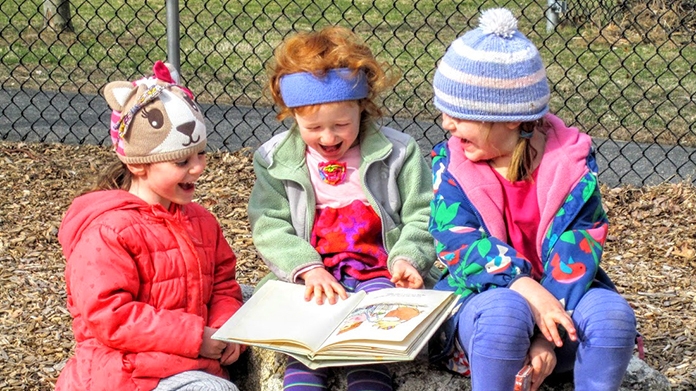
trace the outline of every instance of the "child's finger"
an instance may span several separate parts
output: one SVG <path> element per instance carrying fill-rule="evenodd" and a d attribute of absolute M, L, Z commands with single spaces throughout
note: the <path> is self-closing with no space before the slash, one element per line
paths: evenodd
<path fill-rule="evenodd" d="M 337 301 L 336 293 L 335 293 L 333 288 L 331 285 L 327 285 L 327 286 L 324 290 L 326 296 L 328 300 L 329 304 L 335 304 Z"/>
<path fill-rule="evenodd" d="M 223 365 L 229 365 L 237 361 L 241 352 L 239 345 L 235 344 L 228 344 L 223 353 L 220 359 L 220 363 Z"/>
<path fill-rule="evenodd" d="M 390 281 L 395 284 L 396 284 L 401 281 L 402 277 L 402 272 L 399 270 L 395 270 Z"/>
<path fill-rule="evenodd" d="M 340 298 L 344 300 L 347 299 L 348 296 L 346 291 L 342 285 L 340 283 L 336 282 L 332 284 L 332 286 L 334 290 Z"/>
<path fill-rule="evenodd" d="M 321 285 L 306 285 L 304 297 L 305 301 L 310 301 L 314 298 L 319 305 L 323 304 L 323 294 Z"/>
<path fill-rule="evenodd" d="M 552 343 L 554 343 L 554 339 L 544 321 L 539 321 L 541 322 L 537 322 L 537 326 L 542 334 L 546 340 Z"/>
<path fill-rule="evenodd" d="M 551 322 L 546 324 L 548 333 L 551 338 L 551 339 L 548 338 L 546 339 L 553 343 L 558 347 L 561 347 L 563 344 L 563 342 L 557 327 L 556 324 L 558 323 L 553 319 L 549 319 L 550 321 Z"/>
<path fill-rule="evenodd" d="M 568 316 L 565 317 L 560 319 L 559 324 L 565 329 L 566 333 L 571 341 L 576 341 L 577 339 L 577 332 L 574 326 L 572 319 Z"/>
<path fill-rule="evenodd" d="M 312 298 L 314 294 L 314 286 L 310 285 L 306 285 L 304 295 L 304 300 L 306 301 L 310 301 Z"/>
<path fill-rule="evenodd" d="M 318 305 L 322 305 L 324 301 L 324 297 L 323 290 L 321 286 L 322 285 L 318 285 L 314 287 L 313 293 L 315 300 Z"/>
<path fill-rule="evenodd" d="M 418 289 L 422 287 L 423 285 L 423 281 L 422 277 L 418 274 L 416 274 L 410 277 L 409 280 L 409 284 L 410 282 L 409 288 L 414 289 Z"/>

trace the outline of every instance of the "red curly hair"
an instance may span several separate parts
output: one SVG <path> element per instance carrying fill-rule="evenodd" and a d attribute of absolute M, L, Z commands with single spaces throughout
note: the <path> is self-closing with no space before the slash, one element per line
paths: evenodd
<path fill-rule="evenodd" d="M 361 111 L 361 122 L 363 126 L 381 117 L 383 112 L 375 102 L 378 95 L 393 85 L 395 77 L 387 74 L 383 68 L 388 69 L 384 64 L 378 62 L 369 47 L 351 30 L 340 26 L 330 26 L 317 31 L 297 33 L 289 37 L 276 48 L 273 58 L 267 67 L 269 78 L 268 88 L 273 100 L 280 110 L 276 118 L 281 121 L 292 116 L 297 112 L 301 114 L 315 110 L 318 105 L 314 105 L 290 108 L 285 105 L 280 90 L 280 79 L 285 75 L 301 72 L 309 72 L 321 78 L 328 70 L 338 68 L 350 68 L 356 75 L 359 70 L 364 70 L 369 89 L 368 96 L 358 101 Z"/>

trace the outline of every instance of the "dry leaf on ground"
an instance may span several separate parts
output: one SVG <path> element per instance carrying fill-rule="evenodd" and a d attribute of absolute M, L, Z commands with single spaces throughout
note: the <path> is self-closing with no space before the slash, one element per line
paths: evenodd
<path fill-rule="evenodd" d="M 0 142 L 0 187 L 4 196 L 0 207 L 0 363 L 0 390 L 50 390 L 73 347 L 70 316 L 65 308 L 64 263 L 56 237 L 61 218 L 76 190 L 97 175 L 98 170 L 114 158 L 108 149 L 91 145 L 32 144 Z M 646 362 L 667 376 L 675 390 L 693 390 L 696 381 L 696 289 L 693 276 L 696 265 L 696 188 L 688 184 L 665 184 L 646 188 L 603 188 L 602 193 L 612 223 L 602 264 L 635 309 L 645 341 Z M 249 150 L 232 153 L 211 153 L 206 173 L 199 183 L 198 200 L 217 216 L 229 242 L 238 256 L 238 279 L 243 283 L 254 285 L 268 272 L 253 248 L 246 211 L 246 204 L 254 179 Z"/>

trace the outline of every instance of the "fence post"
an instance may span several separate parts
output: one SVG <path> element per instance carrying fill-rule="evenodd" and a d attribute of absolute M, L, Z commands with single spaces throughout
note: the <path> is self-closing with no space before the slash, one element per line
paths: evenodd
<path fill-rule="evenodd" d="M 547 25 L 546 29 L 549 33 L 555 30 L 555 27 L 559 24 L 560 14 L 566 11 L 567 5 L 566 1 L 560 0 L 547 0 L 547 6 L 546 13 Z"/>
<path fill-rule="evenodd" d="M 179 16 L 179 0 L 166 0 L 167 28 L 167 50 L 168 62 L 175 67 L 181 76 L 180 65 L 180 39 Z"/>
<path fill-rule="evenodd" d="M 64 32 L 73 32 L 74 30 L 71 20 L 70 4 L 70 0 L 44 0 L 43 5 L 45 24 L 48 27 L 59 33 Z"/>

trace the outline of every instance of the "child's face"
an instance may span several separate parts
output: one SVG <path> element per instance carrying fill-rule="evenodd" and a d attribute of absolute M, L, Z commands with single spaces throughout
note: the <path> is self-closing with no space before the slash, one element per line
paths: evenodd
<path fill-rule="evenodd" d="M 506 166 L 510 159 L 519 138 L 519 122 L 486 122 L 465 120 L 454 118 L 444 113 L 442 115 L 442 127 L 450 132 L 452 136 L 460 139 L 461 145 L 466 157 L 470 160 L 475 162 L 480 161 L 490 161 L 496 166 Z"/>
<path fill-rule="evenodd" d="M 310 110 L 302 110 L 301 113 L 296 111 L 294 117 L 297 123 L 303 141 L 311 148 L 318 152 L 327 161 L 341 159 L 348 149 L 356 143 L 359 134 L 360 126 L 361 110 L 359 105 L 355 100 L 331 103 L 321 104 Z"/>
<path fill-rule="evenodd" d="M 140 165 L 134 165 L 141 175 L 135 174 L 133 183 L 129 191 L 150 204 L 160 204 L 168 210 L 172 202 L 183 206 L 193 200 L 195 189 L 195 183 L 203 172 L 206 166 L 206 160 L 205 151 L 196 154 L 192 154 L 185 158 L 173 161 Z"/>

